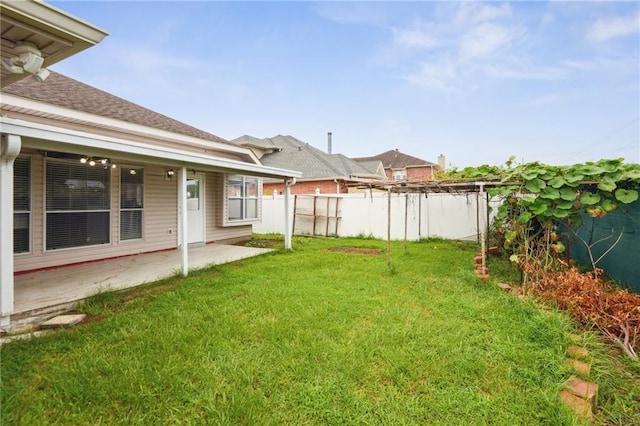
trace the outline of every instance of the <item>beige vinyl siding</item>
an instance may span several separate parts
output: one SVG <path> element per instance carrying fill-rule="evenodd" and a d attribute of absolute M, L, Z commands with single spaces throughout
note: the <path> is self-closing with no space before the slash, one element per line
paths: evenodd
<path fill-rule="evenodd" d="M 46 214 L 44 205 L 45 195 L 45 184 L 44 180 L 45 158 L 33 150 L 32 161 L 32 184 L 31 253 L 14 255 L 14 269 L 18 272 L 69 264 L 99 260 L 108 258 L 174 248 L 177 246 L 177 180 L 165 181 L 166 170 L 159 167 L 142 164 L 120 164 L 116 158 L 112 159 L 118 166 L 111 174 L 111 240 L 109 244 L 47 251 L 44 250 L 45 220 Z M 143 167 L 145 175 L 144 188 L 143 238 L 119 242 L 119 224 L 120 172 L 127 171 L 126 166 Z M 167 232 L 171 229 L 172 233 Z"/>
<path fill-rule="evenodd" d="M 224 197 L 224 186 L 225 182 L 223 173 L 207 173 L 206 198 L 207 209 L 206 227 L 207 225 L 206 233 L 208 242 L 226 242 L 247 239 L 251 237 L 252 233 L 252 225 L 222 227 L 225 206 Z"/>

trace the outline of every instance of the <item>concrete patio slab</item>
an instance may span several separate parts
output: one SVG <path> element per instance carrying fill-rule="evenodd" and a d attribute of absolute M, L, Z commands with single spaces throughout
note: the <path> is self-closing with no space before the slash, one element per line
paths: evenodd
<path fill-rule="evenodd" d="M 50 329 L 70 327 L 76 325 L 84 320 L 87 314 L 69 314 L 67 315 L 59 315 L 52 318 L 46 321 L 40 325 L 40 329 Z"/>
<path fill-rule="evenodd" d="M 22 320 L 32 314 L 60 312 L 71 307 L 87 297 L 106 291 L 125 289 L 179 274 L 181 270 L 181 252 L 173 250 L 137 255 L 21 274 L 15 276 L 15 287 L 14 312 L 12 319 Z M 267 253 L 270 249 L 218 244 L 211 244 L 199 247 L 189 248 L 189 270 L 200 269 L 208 266 L 227 263 Z"/>

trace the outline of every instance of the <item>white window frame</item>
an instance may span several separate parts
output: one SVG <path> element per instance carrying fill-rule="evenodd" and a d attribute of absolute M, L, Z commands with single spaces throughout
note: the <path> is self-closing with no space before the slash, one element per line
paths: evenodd
<path fill-rule="evenodd" d="M 262 178 L 258 177 L 241 175 L 225 175 L 224 182 L 224 198 L 223 221 L 223 226 L 234 226 L 247 225 L 261 222 L 262 212 L 262 201 L 263 185 Z M 241 200 L 241 211 L 242 217 L 239 219 L 229 219 L 230 207 L 230 200 Z M 230 179 L 241 180 L 242 191 L 241 194 L 231 194 L 229 187 Z M 247 200 L 255 200 L 256 204 L 256 218 L 247 218 Z M 246 194 L 246 190 L 248 181 L 255 181 L 256 185 L 256 196 L 250 196 Z"/>

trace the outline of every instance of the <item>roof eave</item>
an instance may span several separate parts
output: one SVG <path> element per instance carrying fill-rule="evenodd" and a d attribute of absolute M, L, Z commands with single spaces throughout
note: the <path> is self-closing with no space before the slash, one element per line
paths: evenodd
<path fill-rule="evenodd" d="M 0 117 L 0 124 L 4 133 L 16 135 L 37 140 L 33 147 L 42 150 L 63 150 L 70 153 L 85 154 L 88 149 L 97 154 L 108 156 L 120 155 L 133 160 L 146 161 L 169 166 L 185 166 L 189 168 L 195 167 L 199 169 L 283 179 L 302 177 L 300 172 L 221 158 L 210 155 L 185 151 L 175 148 L 163 147 L 79 131 L 58 128 L 52 126 L 4 117 Z"/>

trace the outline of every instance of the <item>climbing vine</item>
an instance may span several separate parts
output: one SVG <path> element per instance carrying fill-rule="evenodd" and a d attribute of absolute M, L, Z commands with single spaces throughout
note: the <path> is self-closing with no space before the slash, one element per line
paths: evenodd
<path fill-rule="evenodd" d="M 517 264 L 523 274 L 524 289 L 569 311 L 580 321 L 594 325 L 607 337 L 621 347 L 628 356 L 636 360 L 640 341 L 640 295 L 612 287 L 601 279 L 601 271 L 596 264 L 619 242 L 622 235 L 612 235 L 590 244 L 580 237 L 576 231 L 582 224 L 585 216 L 598 219 L 617 209 L 620 205 L 632 203 L 639 199 L 640 183 L 640 164 L 625 164 L 622 159 L 606 160 L 568 166 L 550 166 L 538 163 L 514 164 L 511 158 L 504 167 L 484 166 L 450 171 L 440 179 L 469 179 L 497 184 L 487 193 L 502 200 L 493 227 L 513 262 Z M 563 259 L 564 247 L 561 230 L 566 230 L 585 245 L 594 270 L 589 273 L 581 273 Z M 593 245 L 609 241 L 610 248 L 596 259 L 591 250 Z"/>
<path fill-rule="evenodd" d="M 554 266 L 554 255 L 563 253 L 565 248 L 558 234 L 558 227 L 561 222 L 575 230 L 582 225 L 585 214 L 593 218 L 601 218 L 621 205 L 632 203 L 639 199 L 640 181 L 640 164 L 624 163 L 622 159 L 609 159 L 566 166 L 550 166 L 537 162 L 521 164 L 515 164 L 512 156 L 503 167 L 485 165 L 452 170 L 441 176 L 440 179 L 471 179 L 501 183 L 487 191 L 491 196 L 503 199 L 496 216 L 496 229 L 503 237 L 503 246 L 512 253 L 512 261 L 520 263 L 525 273 L 525 278 L 531 273 L 547 271 Z"/>

